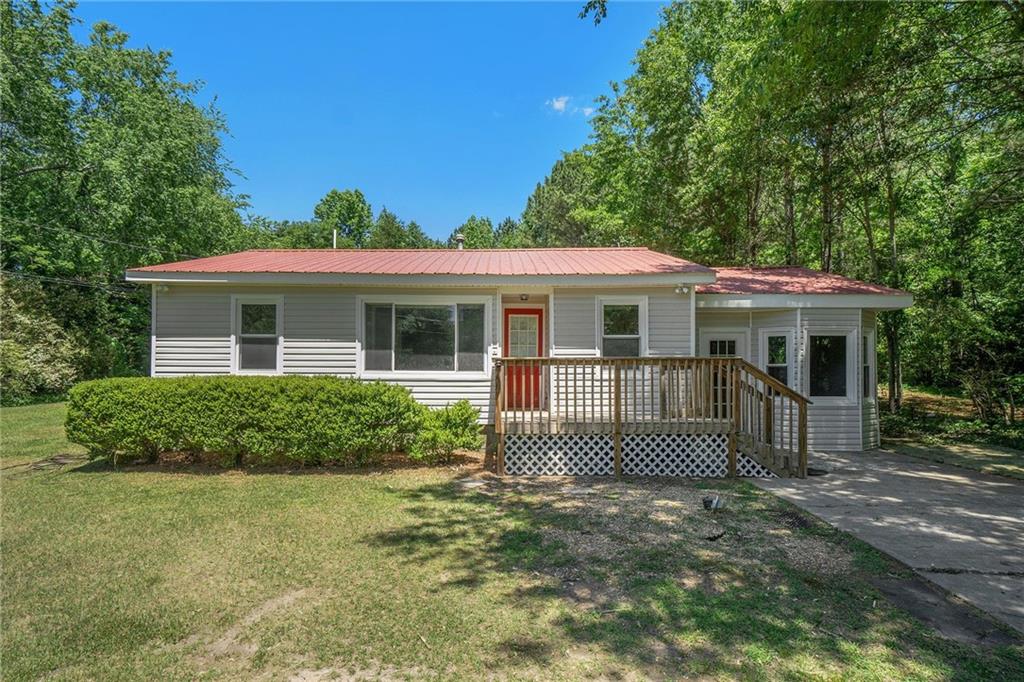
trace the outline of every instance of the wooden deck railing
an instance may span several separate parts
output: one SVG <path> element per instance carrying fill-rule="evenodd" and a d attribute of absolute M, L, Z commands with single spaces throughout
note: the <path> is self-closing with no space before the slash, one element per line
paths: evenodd
<path fill-rule="evenodd" d="M 611 434 L 615 450 L 615 473 L 621 474 L 621 437 L 625 434 L 726 434 L 728 438 L 728 474 L 735 476 L 737 453 L 741 453 L 780 475 L 805 476 L 807 461 L 807 398 L 740 358 L 543 358 L 502 358 L 496 362 L 494 374 L 494 422 L 497 438 L 499 472 L 504 472 L 504 435 L 514 434 Z"/>

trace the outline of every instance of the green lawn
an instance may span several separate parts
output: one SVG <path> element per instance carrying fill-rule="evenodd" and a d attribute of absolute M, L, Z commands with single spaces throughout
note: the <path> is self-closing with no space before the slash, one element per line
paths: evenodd
<path fill-rule="evenodd" d="M 905 570 L 865 546 L 809 518 L 767 493 L 743 483 L 498 481 L 484 476 L 466 486 L 467 468 L 254 473 L 200 469 L 111 468 L 97 464 L 72 464 L 59 468 L 8 467 L 6 457 L 72 452 L 53 431 L 62 418 L 60 407 L 39 406 L 2 412 L 5 456 L 2 480 L 3 679 L 274 679 L 387 678 L 494 679 L 665 678 L 692 676 L 727 679 L 1021 679 L 1024 674 L 1023 648 L 966 646 L 945 640 L 885 601 L 867 580 Z M 727 495 L 728 508 L 713 515 L 700 509 L 700 498 L 711 489 Z"/>

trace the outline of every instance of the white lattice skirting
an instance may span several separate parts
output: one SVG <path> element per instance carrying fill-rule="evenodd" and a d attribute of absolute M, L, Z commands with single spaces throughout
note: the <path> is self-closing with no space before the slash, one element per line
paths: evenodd
<path fill-rule="evenodd" d="M 727 437 L 723 434 L 628 434 L 622 436 L 622 470 L 624 475 L 699 477 L 704 478 L 725 477 L 728 473 Z M 554 434 L 550 435 L 515 435 L 505 435 L 505 471 L 513 475 L 614 475 L 614 447 L 611 435 Z M 771 472 L 748 457 L 740 454 L 737 458 L 737 475 L 747 477 L 773 477 Z"/>
<path fill-rule="evenodd" d="M 505 435 L 505 469 L 508 474 L 519 475 L 614 475 L 614 449 L 611 435 L 558 434 L 554 435 Z"/>

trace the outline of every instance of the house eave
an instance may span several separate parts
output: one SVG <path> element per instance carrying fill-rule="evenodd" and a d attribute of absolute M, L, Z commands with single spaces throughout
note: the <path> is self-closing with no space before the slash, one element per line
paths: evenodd
<path fill-rule="evenodd" d="M 913 296 L 908 294 L 715 294 L 698 294 L 696 298 L 697 309 L 775 309 L 798 308 L 857 308 L 883 310 L 903 309 L 913 305 Z"/>
<path fill-rule="evenodd" d="M 427 274 L 404 275 L 321 273 L 222 273 L 126 271 L 125 281 L 152 284 L 276 285 L 409 286 L 466 287 L 505 287 L 528 286 L 563 287 L 624 287 L 673 286 L 712 283 L 716 277 L 713 272 L 691 272 L 613 275 L 444 275 Z"/>

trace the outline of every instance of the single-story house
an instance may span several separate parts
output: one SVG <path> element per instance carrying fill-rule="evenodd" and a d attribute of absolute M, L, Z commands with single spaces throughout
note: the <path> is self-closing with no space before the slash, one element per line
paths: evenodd
<path fill-rule="evenodd" d="M 879 440 L 875 349 L 877 312 L 910 306 L 913 298 L 905 292 L 803 268 L 712 268 L 643 248 L 577 248 L 460 250 L 257 250 L 131 269 L 126 279 L 152 286 L 151 376 L 204 374 L 323 374 L 399 383 L 424 404 L 435 407 L 468 398 L 494 435 L 500 470 L 516 473 L 639 473 L 711 475 L 773 472 L 803 475 L 808 449 L 856 451 L 876 446 Z"/>

